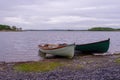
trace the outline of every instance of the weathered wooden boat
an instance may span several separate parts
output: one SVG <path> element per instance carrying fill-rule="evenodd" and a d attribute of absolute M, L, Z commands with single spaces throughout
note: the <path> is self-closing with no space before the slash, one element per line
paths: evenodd
<path fill-rule="evenodd" d="M 74 55 L 75 44 L 68 44 L 70 45 L 64 44 L 55 45 L 51 44 L 47 44 L 45 45 L 39 45 L 39 50 L 41 55 L 45 57 L 47 55 L 45 54 L 50 54 L 60 56 L 69 57 L 67 58 L 72 58 Z"/>
<path fill-rule="evenodd" d="M 83 53 L 104 53 L 108 51 L 110 42 L 110 38 L 106 40 L 105 40 L 92 43 L 84 44 L 76 44 L 75 50 L 80 51 Z"/>

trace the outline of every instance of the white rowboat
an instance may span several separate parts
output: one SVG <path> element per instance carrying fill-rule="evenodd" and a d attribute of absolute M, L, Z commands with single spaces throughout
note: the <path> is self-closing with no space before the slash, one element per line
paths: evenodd
<path fill-rule="evenodd" d="M 73 44 L 67 45 L 67 44 L 63 46 L 60 46 L 52 48 L 46 48 L 46 49 L 42 47 L 44 46 L 39 45 L 39 49 L 42 55 L 42 56 L 46 56 L 46 54 L 50 54 L 59 56 L 63 56 L 68 58 L 72 58 L 74 56 L 75 44 Z"/>

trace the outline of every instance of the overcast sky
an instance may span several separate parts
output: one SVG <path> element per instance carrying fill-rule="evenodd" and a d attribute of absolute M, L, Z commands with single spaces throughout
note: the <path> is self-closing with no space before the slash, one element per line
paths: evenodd
<path fill-rule="evenodd" d="M 24 29 L 87 29 L 93 27 L 105 27 L 120 28 L 120 0 L 0 0 L 0 24 L 14 25 L 20 27 L 21 27 Z"/>

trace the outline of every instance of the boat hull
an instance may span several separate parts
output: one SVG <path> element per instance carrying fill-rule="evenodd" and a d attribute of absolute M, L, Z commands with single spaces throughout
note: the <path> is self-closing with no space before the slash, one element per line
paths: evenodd
<path fill-rule="evenodd" d="M 73 44 L 69 45 L 68 46 L 56 49 L 49 50 L 45 50 L 41 48 L 40 49 L 41 53 L 46 54 L 50 54 L 60 56 L 69 57 L 67 58 L 72 58 L 74 55 L 74 51 L 75 45 Z"/>
<path fill-rule="evenodd" d="M 110 42 L 110 39 L 102 41 L 92 43 L 84 44 L 80 44 L 82 45 L 78 44 L 76 45 L 75 50 L 80 51 L 86 53 L 104 53 L 108 51 Z"/>

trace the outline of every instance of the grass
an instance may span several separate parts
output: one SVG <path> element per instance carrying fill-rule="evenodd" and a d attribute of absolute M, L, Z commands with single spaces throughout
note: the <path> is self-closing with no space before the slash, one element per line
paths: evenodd
<path fill-rule="evenodd" d="M 34 62 L 24 63 L 16 64 L 14 67 L 14 68 L 16 71 L 29 72 L 44 72 L 56 69 L 58 67 L 64 65 L 59 62 L 52 62 L 46 61 L 48 62 L 44 61 L 42 62 Z"/>
<path fill-rule="evenodd" d="M 120 63 L 120 58 L 119 58 L 115 60 L 115 62 Z"/>
<path fill-rule="evenodd" d="M 60 69 L 64 68 L 73 69 L 78 69 L 83 68 L 83 65 L 81 64 L 75 64 L 73 60 L 65 59 L 49 59 L 51 60 L 47 60 L 38 62 L 30 62 L 20 63 L 16 63 L 13 67 L 13 68 L 15 71 L 19 71 L 22 72 L 20 71 L 25 72 L 45 72 L 50 71 L 56 69 L 60 67 Z"/>

